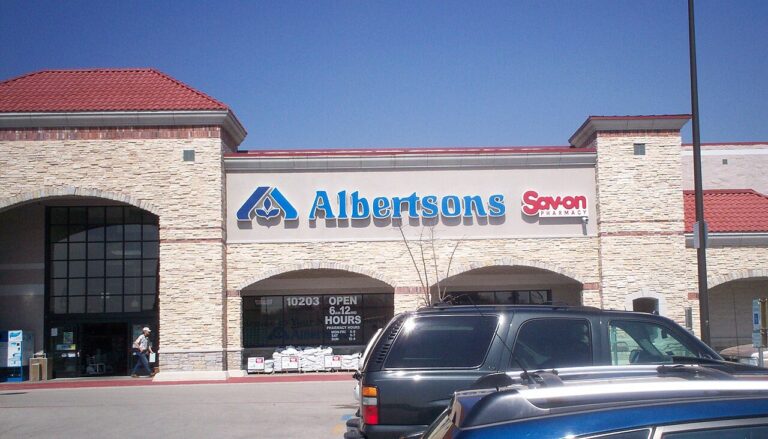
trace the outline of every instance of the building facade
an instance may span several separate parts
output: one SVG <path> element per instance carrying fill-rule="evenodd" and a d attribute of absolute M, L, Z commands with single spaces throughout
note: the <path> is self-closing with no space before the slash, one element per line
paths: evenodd
<path fill-rule="evenodd" d="M 246 133 L 229 107 L 156 70 L 41 71 L 0 82 L 0 329 L 22 329 L 36 333 L 36 348 L 55 357 L 57 376 L 80 376 L 95 362 L 106 363 L 114 374 L 127 373 L 129 340 L 144 324 L 155 328 L 161 375 L 223 377 L 242 372 L 247 356 L 269 353 L 280 345 L 331 346 L 339 353 L 355 351 L 395 313 L 411 310 L 448 295 L 463 303 L 555 303 L 658 312 L 699 331 L 695 254 L 691 244 L 690 148 L 681 142 L 680 130 L 689 119 L 685 115 L 589 117 L 562 148 L 507 148 L 251 151 L 240 148 Z M 768 184 L 760 173 L 767 144 L 706 145 L 705 173 L 710 222 L 710 275 L 713 345 L 724 347 L 749 343 L 751 300 L 762 295 L 767 282 Z"/>

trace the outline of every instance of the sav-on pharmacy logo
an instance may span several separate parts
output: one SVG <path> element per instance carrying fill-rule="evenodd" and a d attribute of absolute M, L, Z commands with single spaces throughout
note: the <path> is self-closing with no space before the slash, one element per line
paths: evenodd
<path fill-rule="evenodd" d="M 298 213 L 291 203 L 287 200 L 277 188 L 266 186 L 259 186 L 245 202 L 237 212 L 236 215 L 238 221 L 251 221 L 254 215 L 267 220 L 278 216 L 282 211 L 284 220 L 298 220 Z"/>

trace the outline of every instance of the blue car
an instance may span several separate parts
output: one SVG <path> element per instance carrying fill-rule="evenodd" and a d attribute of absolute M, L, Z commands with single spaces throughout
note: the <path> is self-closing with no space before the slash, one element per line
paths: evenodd
<path fill-rule="evenodd" d="M 525 438 L 556 439 L 588 438 L 611 439 L 749 439 L 768 438 L 768 382 L 763 375 L 740 377 L 715 369 L 694 365 L 628 368 L 625 373 L 616 368 L 592 368 L 588 371 L 568 370 L 561 378 L 557 372 L 524 373 L 522 381 L 499 387 L 456 392 L 450 406 L 424 433 L 423 439 Z"/>

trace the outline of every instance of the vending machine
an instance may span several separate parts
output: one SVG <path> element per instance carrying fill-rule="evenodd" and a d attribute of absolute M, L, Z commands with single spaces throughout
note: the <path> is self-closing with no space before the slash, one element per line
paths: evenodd
<path fill-rule="evenodd" d="M 6 357 L 6 381 L 22 381 L 28 378 L 28 372 L 29 360 L 32 356 L 34 351 L 34 336 L 32 332 L 19 330 L 11 330 L 7 332 Z"/>

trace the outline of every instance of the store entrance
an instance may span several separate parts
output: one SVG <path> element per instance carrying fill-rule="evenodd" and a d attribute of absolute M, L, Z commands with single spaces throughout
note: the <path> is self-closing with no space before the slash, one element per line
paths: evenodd
<path fill-rule="evenodd" d="M 81 355 L 83 365 L 82 372 L 83 376 L 127 375 L 128 367 L 130 343 L 129 338 L 129 325 L 125 323 L 92 323 L 81 325 L 82 350 Z"/>

